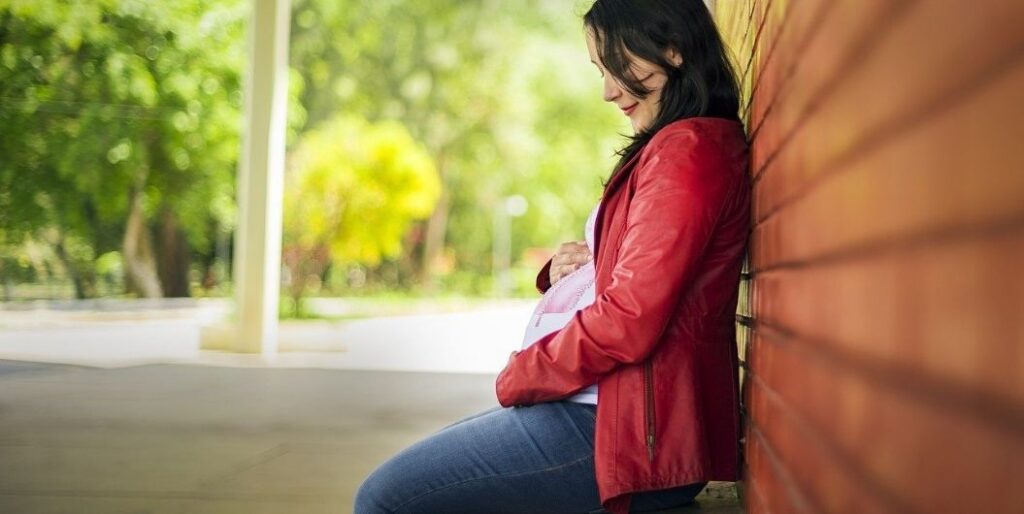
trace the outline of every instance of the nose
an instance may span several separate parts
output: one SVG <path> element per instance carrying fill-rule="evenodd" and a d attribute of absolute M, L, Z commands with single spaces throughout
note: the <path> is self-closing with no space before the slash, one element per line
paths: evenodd
<path fill-rule="evenodd" d="M 614 102 L 622 94 L 622 90 L 620 86 L 610 73 L 605 73 L 603 84 L 603 99 L 607 102 Z"/>

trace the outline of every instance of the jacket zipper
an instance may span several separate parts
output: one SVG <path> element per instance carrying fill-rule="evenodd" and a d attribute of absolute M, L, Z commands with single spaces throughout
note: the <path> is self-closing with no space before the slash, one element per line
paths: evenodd
<path fill-rule="evenodd" d="M 644 362 L 644 382 L 645 404 L 646 442 L 649 460 L 653 463 L 655 448 L 655 419 L 653 389 L 653 372 L 651 360 L 649 359 Z"/>

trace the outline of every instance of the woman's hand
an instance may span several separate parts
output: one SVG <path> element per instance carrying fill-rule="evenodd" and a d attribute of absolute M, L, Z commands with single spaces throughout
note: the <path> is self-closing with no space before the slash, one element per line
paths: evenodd
<path fill-rule="evenodd" d="M 553 257 L 549 272 L 550 283 L 553 285 L 563 277 L 571 273 L 591 260 L 592 256 L 585 240 L 581 241 L 566 242 L 561 244 Z"/>

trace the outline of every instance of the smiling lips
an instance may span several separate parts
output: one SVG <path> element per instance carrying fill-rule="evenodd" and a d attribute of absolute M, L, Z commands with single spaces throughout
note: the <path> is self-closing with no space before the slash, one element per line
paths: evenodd
<path fill-rule="evenodd" d="M 626 107 L 620 107 L 620 108 L 624 113 L 625 115 L 629 116 L 638 105 L 638 103 L 635 103 L 630 106 Z"/>

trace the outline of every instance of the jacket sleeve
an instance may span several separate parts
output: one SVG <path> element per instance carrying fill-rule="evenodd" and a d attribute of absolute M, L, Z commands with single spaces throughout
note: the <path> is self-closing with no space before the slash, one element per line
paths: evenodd
<path fill-rule="evenodd" d="M 536 278 L 536 286 L 538 291 L 543 294 L 551 287 L 550 276 L 550 268 L 552 264 L 554 256 L 552 256 L 540 270 Z"/>
<path fill-rule="evenodd" d="M 695 273 L 738 176 L 725 162 L 717 145 L 704 144 L 693 131 L 680 131 L 664 138 L 644 164 L 636 169 L 636 189 L 629 206 L 625 229 L 609 284 L 589 306 L 576 312 L 570 322 L 561 330 L 548 335 L 523 350 L 513 353 L 495 382 L 498 402 L 504 406 L 523 405 L 558 400 L 578 392 L 618 366 L 643 362 L 654 349 L 685 291 L 695 279 Z"/>

